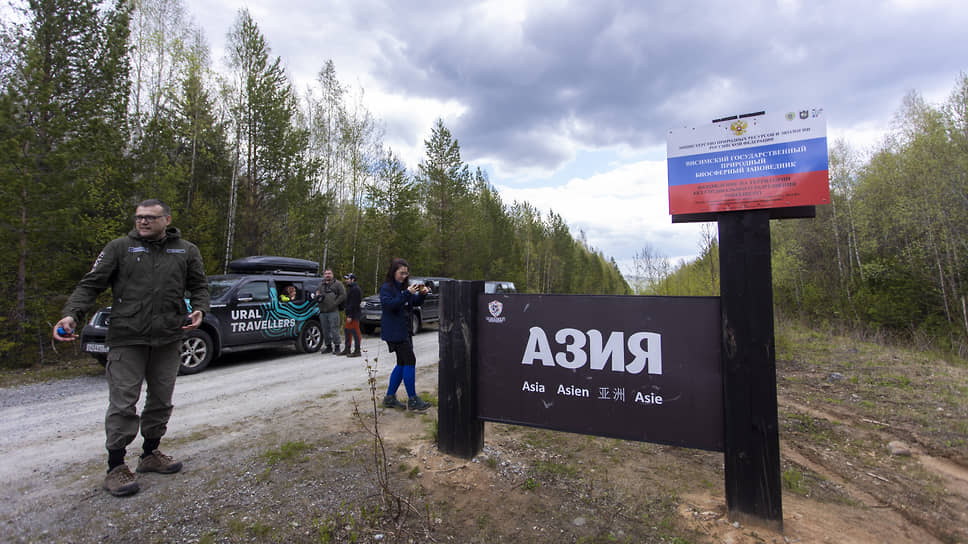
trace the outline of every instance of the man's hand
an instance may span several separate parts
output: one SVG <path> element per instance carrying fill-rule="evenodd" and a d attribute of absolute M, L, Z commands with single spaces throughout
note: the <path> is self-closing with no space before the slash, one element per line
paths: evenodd
<path fill-rule="evenodd" d="M 348 317 L 346 319 L 346 323 L 347 325 L 351 324 L 352 320 L 352 318 Z"/>
<path fill-rule="evenodd" d="M 189 316 L 191 320 L 191 323 L 182 327 L 183 330 L 193 330 L 198 328 L 202 322 L 203 316 L 203 312 L 197 310 L 192 312 Z"/>
<path fill-rule="evenodd" d="M 68 316 L 63 318 L 55 324 L 52 331 L 52 335 L 55 340 L 62 341 L 72 341 L 77 338 L 77 334 L 75 334 L 76 325 L 75 321 L 72 317 Z M 59 334 L 58 329 L 65 331 L 65 334 Z"/>

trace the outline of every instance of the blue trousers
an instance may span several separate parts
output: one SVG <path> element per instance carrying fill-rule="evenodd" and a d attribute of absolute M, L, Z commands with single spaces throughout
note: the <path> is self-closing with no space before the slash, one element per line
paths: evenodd
<path fill-rule="evenodd" d="M 409 398 L 416 398 L 417 394 L 415 388 L 415 368 L 416 360 L 412 345 L 408 342 L 402 342 L 404 343 L 392 344 L 391 347 L 396 354 L 397 363 L 390 376 L 387 395 L 395 395 L 402 381 L 404 383 Z"/>

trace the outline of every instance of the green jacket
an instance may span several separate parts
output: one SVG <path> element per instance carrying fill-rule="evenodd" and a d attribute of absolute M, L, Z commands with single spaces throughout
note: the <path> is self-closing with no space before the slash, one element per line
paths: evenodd
<path fill-rule="evenodd" d="M 188 313 L 185 302 L 187 296 L 192 310 L 209 311 L 209 293 L 200 252 L 194 244 L 181 239 L 179 229 L 167 227 L 165 239 L 154 241 L 140 238 L 136 230 L 107 244 L 96 260 L 92 268 L 80 281 L 63 309 L 63 316 L 72 316 L 79 327 L 85 315 L 92 309 L 98 295 L 108 287 L 112 290 L 113 301 L 107 339 L 108 346 L 147 345 L 160 345 L 179 340 L 183 335 L 182 327 Z"/>
<path fill-rule="evenodd" d="M 346 292 L 345 288 L 341 282 L 335 279 L 330 283 L 321 282 L 316 291 L 317 301 L 320 313 L 329 313 L 339 311 L 339 305 L 346 300 Z"/>

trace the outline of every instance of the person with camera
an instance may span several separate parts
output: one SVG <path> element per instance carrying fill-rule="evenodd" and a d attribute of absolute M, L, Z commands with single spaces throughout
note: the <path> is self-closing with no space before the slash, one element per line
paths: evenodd
<path fill-rule="evenodd" d="M 83 276 L 63 308 L 63 318 L 54 326 L 53 339 L 60 341 L 72 341 L 77 338 L 76 327 L 93 307 L 99 294 L 110 286 L 113 300 L 107 343 L 110 347 L 105 367 L 109 396 L 109 406 L 105 417 L 106 447 L 108 451 L 108 470 L 103 487 L 114 496 L 130 495 L 139 491 L 139 484 L 125 463 L 126 447 L 135 440 L 139 430 L 144 440 L 142 452 L 136 472 L 177 473 L 183 464 L 158 450 L 173 408 L 172 399 L 176 377 L 181 363 L 180 353 L 183 333 L 198 328 L 205 312 L 209 311 L 209 292 L 201 255 L 196 245 L 182 239 L 179 229 L 171 227 L 171 208 L 157 199 L 142 201 L 135 209 L 134 228 L 125 236 L 109 242 L 96 259 L 91 270 Z M 137 407 L 143 384 L 147 386 L 146 401 L 139 417 Z M 191 314 L 186 307 L 185 297 L 189 300 Z"/>
<path fill-rule="evenodd" d="M 381 338 L 387 343 L 389 352 L 396 354 L 396 365 L 390 376 L 387 393 L 383 401 L 384 407 L 407 409 L 420 411 L 428 409 L 431 405 L 418 397 L 415 388 L 415 372 L 416 358 L 413 347 L 410 325 L 413 308 L 422 304 L 429 290 L 425 285 L 411 285 L 409 281 L 409 265 L 405 259 L 397 258 L 391 264 L 384 282 L 379 291 L 382 308 L 381 327 Z M 396 393 L 402 381 L 405 385 L 408 399 L 406 406 L 397 400 Z"/>
<path fill-rule="evenodd" d="M 326 347 L 320 351 L 321 354 L 336 353 L 340 352 L 340 307 L 346 299 L 346 291 L 342 283 L 334 279 L 333 270 L 328 268 L 324 271 L 323 279 L 315 293 L 319 309 L 321 326 L 323 330 L 323 341 Z"/>

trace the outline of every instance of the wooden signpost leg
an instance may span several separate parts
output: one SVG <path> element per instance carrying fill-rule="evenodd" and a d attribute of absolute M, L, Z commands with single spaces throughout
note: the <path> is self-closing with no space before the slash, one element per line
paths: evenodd
<path fill-rule="evenodd" d="M 484 281 L 445 281 L 441 283 L 440 310 L 438 383 L 438 448 L 444 453 L 471 459 L 483 450 L 484 426 L 483 421 L 477 418 L 477 370 L 478 360 L 476 331 L 478 314 L 477 297 L 484 289 Z"/>
<path fill-rule="evenodd" d="M 720 214 L 718 219 L 720 251 L 724 400 L 724 433 L 725 486 L 729 520 L 762 525 L 782 532 L 781 490 L 772 294 L 770 227 L 768 209 Z"/>

